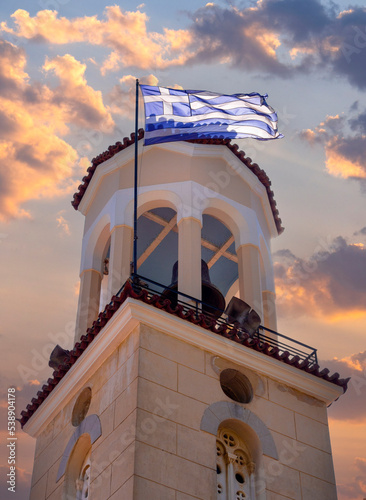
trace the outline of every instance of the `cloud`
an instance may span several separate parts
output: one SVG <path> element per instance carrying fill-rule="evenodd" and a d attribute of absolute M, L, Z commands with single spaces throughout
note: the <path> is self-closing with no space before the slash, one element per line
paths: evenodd
<path fill-rule="evenodd" d="M 126 75 L 119 80 L 119 84 L 114 86 L 107 96 L 107 102 L 109 103 L 111 111 L 116 114 L 123 115 L 132 119 L 135 113 L 135 107 L 136 77 L 131 75 Z M 139 78 L 140 84 L 153 85 L 158 85 L 158 80 L 153 74 Z"/>
<path fill-rule="evenodd" d="M 26 55 L 24 50 L 8 42 L 0 40 L 0 209 L 0 220 L 8 220 L 15 217 L 31 217 L 30 213 L 21 206 L 28 200 L 61 196 L 75 189 L 77 180 L 73 178 L 78 153 L 63 137 L 70 133 L 70 126 L 101 130 L 107 132 L 113 129 L 114 123 L 109 110 L 104 106 L 101 94 L 88 86 L 84 76 L 85 66 L 69 55 L 54 58 L 46 61 L 44 68 L 45 72 L 54 72 L 60 84 L 53 89 L 39 82 L 31 83 L 26 70 Z"/>
<path fill-rule="evenodd" d="M 109 48 L 111 51 L 103 63 L 101 69 L 103 75 L 108 71 L 116 71 L 121 66 L 130 66 L 145 69 L 152 67 L 161 68 L 176 64 L 184 64 L 190 51 L 186 51 L 191 42 L 191 37 L 189 31 L 164 29 L 163 33 L 148 32 L 147 27 L 148 17 L 137 9 L 136 12 L 122 11 L 120 6 L 106 6 L 104 19 L 100 20 L 95 16 L 86 16 L 70 20 L 64 17 L 59 17 L 56 11 L 46 10 L 40 11 L 32 18 L 27 11 L 20 9 L 11 14 L 16 28 L 10 28 L 6 22 L 1 23 L 1 29 L 10 35 L 36 41 L 42 41 L 54 44 L 86 43 Z"/>
<path fill-rule="evenodd" d="M 69 236 L 71 235 L 70 227 L 69 226 L 68 221 L 64 218 L 62 214 L 66 211 L 62 210 L 57 215 L 56 222 L 57 220 L 57 225 L 61 230 L 62 234 Z"/>
<path fill-rule="evenodd" d="M 343 237 L 338 237 L 322 248 L 320 246 L 308 260 L 298 258 L 286 250 L 274 253 L 274 265 L 276 286 L 277 306 L 279 313 L 283 316 L 313 315 L 327 321 L 333 321 L 344 317 L 348 314 L 353 316 L 360 315 L 365 315 L 366 291 L 366 247 L 361 243 L 348 243 Z"/>
<path fill-rule="evenodd" d="M 109 52 L 101 64 L 102 73 L 119 70 L 120 66 L 154 70 L 177 65 L 212 63 L 230 64 L 251 71 L 256 71 L 285 78 L 301 73 L 306 74 L 311 71 L 323 71 L 346 78 L 353 85 L 361 89 L 366 89 L 366 66 L 364 62 L 364 51 L 366 47 L 366 8 L 355 7 L 342 11 L 333 3 L 327 7 L 318 0 L 258 0 L 256 4 L 240 8 L 234 5 L 223 7 L 210 2 L 187 16 L 187 26 L 183 29 L 162 28 L 162 32 L 148 31 L 148 16 L 139 10 L 140 6 L 134 11 L 124 11 L 118 6 L 107 6 L 102 18 L 87 16 L 70 19 L 60 17 L 56 11 L 44 10 L 31 17 L 27 11 L 19 9 L 12 14 L 13 26 L 3 21 L 0 26 L 3 32 L 12 37 L 55 44 L 86 43 L 107 48 Z"/>
<path fill-rule="evenodd" d="M 325 366 L 333 373 L 338 372 L 342 378 L 352 377 L 348 384 L 348 388 L 345 394 L 341 396 L 340 400 L 332 404 L 329 409 L 329 418 L 337 420 L 354 421 L 366 421 L 366 350 L 341 359 L 336 358 L 321 362 L 321 366 Z"/>
<path fill-rule="evenodd" d="M 366 494 L 366 479 L 365 481 L 366 473 L 366 458 L 355 457 L 354 463 L 356 470 L 356 475 L 350 483 L 346 484 L 339 484 L 337 487 L 337 491 L 343 496 L 341 497 L 350 500 L 356 500 L 364 498 Z"/>
<path fill-rule="evenodd" d="M 359 106 L 352 105 L 349 114 L 349 118 L 343 116 L 329 116 L 313 130 L 310 129 L 304 130 L 300 133 L 300 137 L 312 144 L 319 144 L 323 146 L 326 154 L 326 169 L 331 175 L 365 182 L 366 176 L 366 109 L 362 111 L 358 111 Z"/>
<path fill-rule="evenodd" d="M 111 132 L 114 126 L 114 122 L 109 112 L 104 105 L 101 92 L 95 90 L 87 84 L 84 74 L 86 69 L 86 65 L 79 62 L 72 56 L 68 54 L 62 56 L 57 56 L 51 60 L 47 59 L 43 67 L 46 72 L 54 72 L 60 81 L 60 85 L 53 90 L 49 103 L 59 107 L 64 115 L 67 122 L 71 122 L 77 126 L 89 128 L 97 128 L 105 132 Z"/>

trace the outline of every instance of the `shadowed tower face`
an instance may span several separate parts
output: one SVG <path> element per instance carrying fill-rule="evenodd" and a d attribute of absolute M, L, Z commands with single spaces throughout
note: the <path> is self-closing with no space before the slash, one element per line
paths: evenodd
<path fill-rule="evenodd" d="M 85 217 L 80 274 L 81 284 L 74 346 L 69 352 L 58 349 L 53 359 L 54 374 L 22 416 L 23 429 L 37 439 L 31 494 L 31 500 L 86 499 L 213 500 L 274 499 L 333 500 L 336 495 L 326 407 L 343 393 L 347 382 L 331 376 L 316 365 L 316 351 L 276 332 L 275 294 L 270 241 L 283 230 L 267 175 L 230 144 L 216 140 L 203 143 L 178 142 L 139 148 L 137 274 L 130 276 L 133 244 L 133 145 L 127 140 L 99 156 L 72 203 Z"/>

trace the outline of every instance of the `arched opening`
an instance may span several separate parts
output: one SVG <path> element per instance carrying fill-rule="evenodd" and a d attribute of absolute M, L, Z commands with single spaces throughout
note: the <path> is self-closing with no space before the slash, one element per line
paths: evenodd
<path fill-rule="evenodd" d="M 224 222 L 217 217 L 206 213 L 204 213 L 202 217 L 203 222 L 201 244 L 201 252 L 202 260 L 207 263 L 210 281 L 221 293 L 226 299 L 226 306 L 230 300 L 232 295 L 228 297 L 228 290 L 233 291 L 238 278 L 238 261 L 235 250 L 235 239 L 233 234 Z"/>
<path fill-rule="evenodd" d="M 172 207 L 163 206 L 162 207 L 152 208 L 143 212 L 138 219 L 137 261 L 137 273 L 144 277 L 167 286 L 171 283 L 173 267 L 178 258 L 178 240 L 177 213 Z M 162 287 L 159 291 L 163 291 Z"/>
<path fill-rule="evenodd" d="M 84 433 L 79 438 L 73 448 L 68 461 L 66 469 L 64 491 L 63 500 L 69 500 L 73 499 L 78 500 L 84 500 L 89 497 L 90 475 L 90 465 L 91 443 L 90 435 L 88 433 Z"/>
<path fill-rule="evenodd" d="M 238 500 L 256 500 L 255 481 L 255 463 L 253 460 L 251 452 L 245 441 L 241 435 L 228 426 L 223 426 L 219 428 L 216 443 L 216 461 L 217 483 L 217 500 L 229 500 L 233 499 Z"/>

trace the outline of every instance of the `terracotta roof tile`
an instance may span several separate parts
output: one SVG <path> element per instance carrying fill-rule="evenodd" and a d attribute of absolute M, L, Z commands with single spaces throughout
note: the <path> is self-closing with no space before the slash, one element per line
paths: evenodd
<path fill-rule="evenodd" d="M 98 318 L 76 344 L 70 354 L 68 363 L 61 365 L 54 371 L 52 376 L 32 400 L 21 414 L 20 422 L 23 427 L 71 367 L 83 353 L 105 325 L 128 297 L 138 300 L 198 325 L 205 329 L 248 347 L 283 362 L 341 387 L 346 392 L 349 379 L 341 379 L 338 373 L 330 375 L 327 367 L 321 370 L 318 364 L 310 365 L 309 360 L 300 360 L 299 356 L 292 356 L 287 350 L 281 353 L 278 347 L 272 346 L 266 342 L 253 338 L 246 334 L 238 336 L 238 330 L 227 323 L 217 325 L 216 321 L 203 314 L 197 315 L 194 309 L 185 310 L 182 305 L 172 306 L 169 299 L 161 300 L 161 295 L 157 294 L 150 296 L 147 290 L 135 291 L 128 280 L 119 296 L 114 296 L 103 312 L 99 313 Z"/>

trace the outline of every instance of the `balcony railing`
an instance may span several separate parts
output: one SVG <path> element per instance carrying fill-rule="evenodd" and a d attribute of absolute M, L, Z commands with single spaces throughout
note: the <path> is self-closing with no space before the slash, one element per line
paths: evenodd
<path fill-rule="evenodd" d="M 195 311 L 196 316 L 203 315 L 207 317 L 208 321 L 215 322 L 217 327 L 224 326 L 236 331 L 236 336 L 244 341 L 249 337 L 258 341 L 259 345 L 277 349 L 280 355 L 287 356 L 295 359 L 300 362 L 308 362 L 309 367 L 318 364 L 317 351 L 315 348 L 270 329 L 260 325 L 254 333 L 250 334 L 236 323 L 230 322 L 224 312 L 209 304 L 204 303 L 200 300 L 145 277 L 136 274 L 131 277 L 133 281 L 132 285 L 135 292 L 145 291 L 150 298 L 158 294 L 162 303 L 166 299 L 163 294 L 168 290 L 170 294 L 174 293 L 176 296 L 175 305 L 179 305 L 183 312 Z M 122 288 L 117 295 L 124 289 Z"/>

